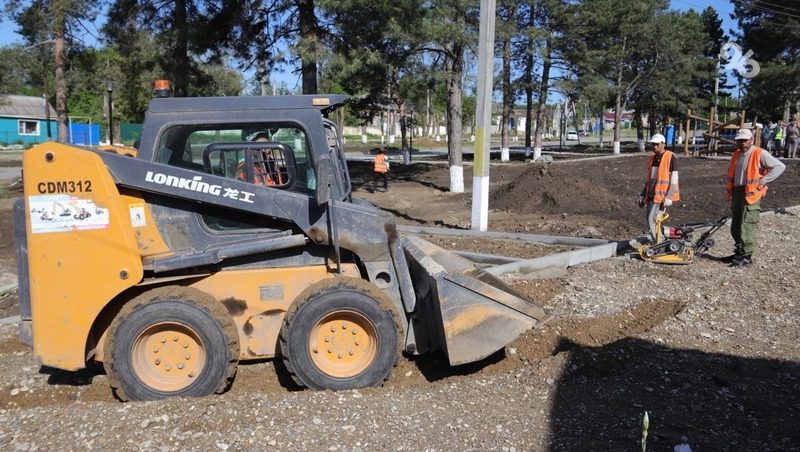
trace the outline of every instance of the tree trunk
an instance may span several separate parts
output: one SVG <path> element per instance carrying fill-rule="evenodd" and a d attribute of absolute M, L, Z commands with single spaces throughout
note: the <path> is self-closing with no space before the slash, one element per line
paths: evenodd
<path fill-rule="evenodd" d="M 317 81 L 317 66 L 316 55 L 319 38 L 315 12 L 314 0 L 298 0 L 297 5 L 299 12 L 299 25 L 301 46 L 304 50 L 301 55 L 302 63 L 302 85 L 303 94 L 317 94 L 318 90 Z"/>
<path fill-rule="evenodd" d="M 640 152 L 645 151 L 644 138 L 644 133 L 642 115 L 640 109 L 637 108 L 635 111 L 635 120 L 637 132 L 637 138 L 638 148 Z"/>
<path fill-rule="evenodd" d="M 173 61 L 174 93 L 176 97 L 186 97 L 188 94 L 188 74 L 190 66 L 188 51 L 187 10 L 186 0 L 176 0 L 174 12 L 174 24 L 176 31 L 176 41 L 173 56 Z"/>
<path fill-rule="evenodd" d="M 652 107 L 649 113 L 649 132 L 650 136 L 654 135 L 655 134 L 657 129 L 655 111 Z"/>
<path fill-rule="evenodd" d="M 551 67 L 552 36 L 548 35 L 545 43 L 545 47 L 543 56 L 543 69 L 536 114 L 536 127 L 535 131 L 533 161 L 535 161 L 541 158 L 542 144 L 542 135 L 544 131 L 544 121 L 545 111 L 549 87 L 549 79 Z"/>
<path fill-rule="evenodd" d="M 447 127 L 448 159 L 450 171 L 450 192 L 455 193 L 464 193 L 462 153 L 462 142 L 463 126 L 462 111 L 463 101 L 462 97 L 463 55 L 463 47 L 458 43 L 453 42 L 450 47 L 445 63 L 448 76 L 446 88 L 447 94 Z M 460 12 L 456 22 L 464 23 L 465 19 Z"/>
<path fill-rule="evenodd" d="M 69 133 L 67 121 L 68 112 L 66 103 L 67 89 L 65 74 L 66 59 L 65 48 L 66 6 L 63 2 L 55 2 L 54 15 L 55 31 L 54 49 L 55 69 L 55 84 L 56 106 L 58 137 L 58 142 L 63 143 L 69 143 Z"/>
<path fill-rule="evenodd" d="M 266 62 L 260 59 L 259 59 L 257 67 L 257 76 L 259 81 L 260 89 L 260 95 L 265 96 L 269 95 L 269 83 L 267 71 Z"/>
<path fill-rule="evenodd" d="M 788 98 L 785 102 L 784 108 L 783 119 L 784 123 L 788 123 L 790 121 L 790 117 L 791 103 L 789 99 Z"/>
<path fill-rule="evenodd" d="M 503 91 L 501 121 L 500 125 L 501 145 L 501 161 L 506 162 L 510 160 L 509 136 L 509 132 L 513 102 L 513 92 L 511 82 L 511 40 L 510 36 L 503 37 L 502 48 L 502 60 L 503 68 L 502 91 Z M 514 9 L 510 7 L 507 21 L 508 25 L 514 22 Z"/>
<path fill-rule="evenodd" d="M 526 101 L 525 140 L 525 158 L 528 159 L 531 155 L 531 140 L 533 116 L 533 82 L 534 60 L 534 40 L 530 35 L 528 38 L 527 52 L 525 60 L 524 78 Z M 533 2 L 529 4 L 531 10 L 529 14 L 529 26 L 532 30 L 535 26 L 535 15 L 533 12 Z"/>
<path fill-rule="evenodd" d="M 615 96 L 614 128 L 613 147 L 613 154 L 620 154 L 621 121 L 621 114 L 620 110 L 622 107 L 622 97 L 621 90 L 617 88 Z"/>
<path fill-rule="evenodd" d="M 406 107 L 405 102 L 402 102 L 402 98 L 401 101 L 398 105 L 398 116 L 400 125 L 401 141 L 401 150 L 405 151 L 409 149 L 407 138 L 407 134 Z"/>

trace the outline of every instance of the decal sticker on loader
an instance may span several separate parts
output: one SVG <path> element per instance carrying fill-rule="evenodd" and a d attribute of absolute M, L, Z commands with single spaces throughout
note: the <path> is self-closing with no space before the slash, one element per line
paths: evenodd
<path fill-rule="evenodd" d="M 92 200 L 68 195 L 40 195 L 38 196 L 29 196 L 31 233 L 58 232 L 97 229 L 104 229 L 109 227 L 109 213 L 107 209 L 96 206 Z"/>
<path fill-rule="evenodd" d="M 142 202 L 137 204 L 130 204 L 129 207 L 131 222 L 132 227 L 146 227 L 146 220 L 144 204 Z"/>

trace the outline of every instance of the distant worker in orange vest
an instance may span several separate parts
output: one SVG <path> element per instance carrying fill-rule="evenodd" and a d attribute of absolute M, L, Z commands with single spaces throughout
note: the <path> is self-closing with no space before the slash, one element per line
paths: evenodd
<path fill-rule="evenodd" d="M 730 267 L 743 267 L 752 264 L 752 255 L 757 247 L 758 224 L 760 217 L 760 201 L 767 191 L 767 184 L 778 178 L 785 171 L 785 165 L 779 160 L 760 148 L 753 145 L 753 135 L 749 129 L 740 129 L 735 136 L 737 149 L 732 156 L 728 171 L 727 196 L 731 203 L 732 208 L 731 225 L 731 234 L 735 242 L 734 253 L 731 257 Z"/>
<path fill-rule="evenodd" d="M 654 134 L 649 141 L 653 150 L 653 154 L 650 158 L 647 169 L 646 182 L 638 201 L 640 207 L 646 206 L 646 218 L 652 241 L 656 240 L 656 220 L 658 215 L 680 199 L 678 179 L 677 160 L 672 151 L 666 150 L 665 137 L 661 134 Z M 662 232 L 659 236 L 663 242 L 664 236 Z"/>
<path fill-rule="evenodd" d="M 382 179 L 384 191 L 388 191 L 388 183 L 389 161 L 384 148 L 380 148 L 374 159 L 373 172 L 373 192 L 377 190 L 377 184 L 379 179 Z"/>

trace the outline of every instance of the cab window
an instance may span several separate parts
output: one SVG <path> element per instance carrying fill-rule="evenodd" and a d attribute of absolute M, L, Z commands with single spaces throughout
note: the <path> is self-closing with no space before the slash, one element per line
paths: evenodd
<path fill-rule="evenodd" d="M 261 141 L 279 143 L 285 145 L 287 150 L 293 154 L 296 177 L 290 190 L 310 194 L 316 189 L 316 179 L 310 155 L 307 135 L 303 129 L 296 124 L 286 123 L 249 123 L 247 124 L 192 124 L 172 126 L 161 135 L 157 148 L 157 161 L 184 168 L 210 172 L 227 177 L 236 178 L 236 169 L 244 160 L 244 149 L 239 154 L 226 152 L 224 156 L 217 156 L 222 159 L 208 169 L 204 168 L 203 153 L 208 146 L 214 143 L 227 143 Z M 263 167 L 278 158 L 277 151 L 252 156 L 255 164 Z"/>

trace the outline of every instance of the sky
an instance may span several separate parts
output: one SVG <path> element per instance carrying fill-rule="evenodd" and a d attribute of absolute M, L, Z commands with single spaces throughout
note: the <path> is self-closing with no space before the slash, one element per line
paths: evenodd
<path fill-rule="evenodd" d="M 730 35 L 730 30 L 736 27 L 736 23 L 730 16 L 733 11 L 733 7 L 729 0 L 671 0 L 671 8 L 683 11 L 693 9 L 699 12 L 710 6 L 715 8 L 718 12 L 719 17 L 723 20 L 723 28 L 726 33 Z M 15 33 L 16 24 L 7 20 L 0 21 L 0 46 L 18 43 L 22 43 L 22 39 L 19 35 Z M 104 21 L 102 16 L 94 23 L 88 23 L 84 24 L 86 33 L 82 34 L 82 38 L 87 46 L 99 46 L 96 38 L 100 36 L 99 29 Z M 282 73 L 273 73 L 273 80 L 278 82 L 285 83 L 290 90 L 300 86 L 299 74 L 291 74 L 289 70 Z"/>

